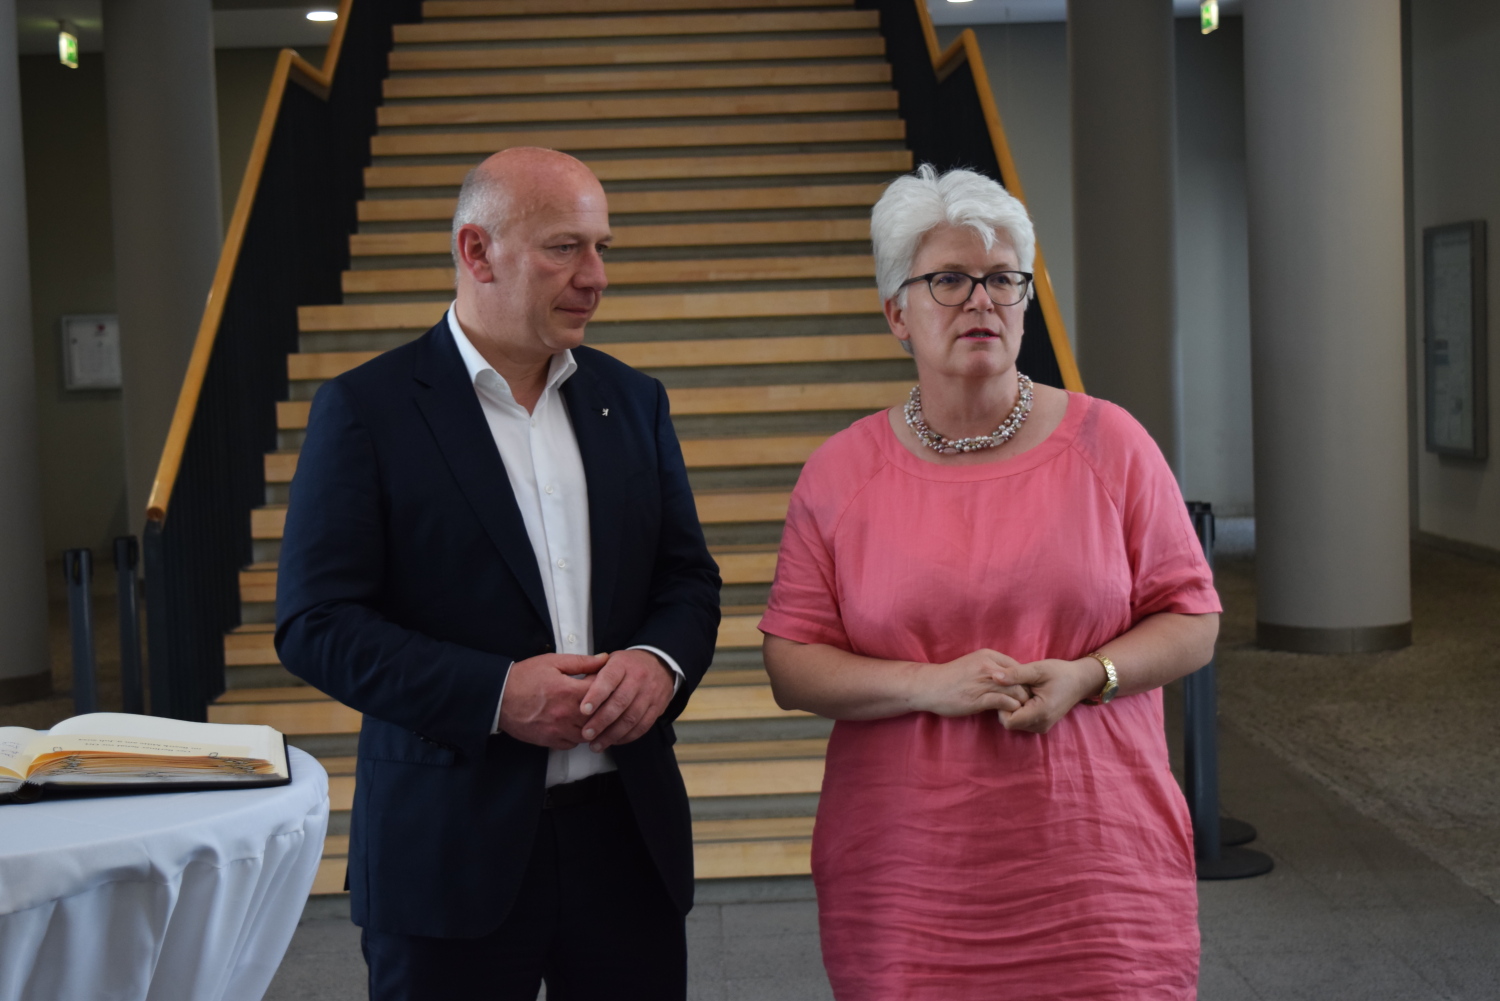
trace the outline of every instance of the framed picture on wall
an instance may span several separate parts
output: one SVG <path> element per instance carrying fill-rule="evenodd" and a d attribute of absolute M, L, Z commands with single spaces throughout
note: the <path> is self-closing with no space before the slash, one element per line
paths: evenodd
<path fill-rule="evenodd" d="M 1486 251 L 1486 226 L 1483 220 L 1424 228 L 1424 343 L 1427 450 L 1443 455 L 1472 459 L 1488 458 Z"/>

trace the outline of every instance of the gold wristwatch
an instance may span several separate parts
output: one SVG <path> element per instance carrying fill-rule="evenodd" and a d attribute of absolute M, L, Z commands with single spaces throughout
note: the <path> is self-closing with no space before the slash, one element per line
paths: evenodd
<path fill-rule="evenodd" d="M 1096 651 L 1085 655 L 1096 660 L 1104 667 L 1107 679 L 1102 689 L 1096 694 L 1081 701 L 1085 704 L 1092 705 L 1100 705 L 1109 703 L 1116 695 L 1119 687 L 1117 673 L 1114 665 L 1111 660 L 1100 652 Z"/>

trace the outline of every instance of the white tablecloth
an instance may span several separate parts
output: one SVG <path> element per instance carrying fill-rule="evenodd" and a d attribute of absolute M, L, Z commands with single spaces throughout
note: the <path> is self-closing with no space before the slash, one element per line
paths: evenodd
<path fill-rule="evenodd" d="M 267 989 L 297 925 L 319 864 L 329 813 L 327 775 L 313 757 L 289 747 L 293 783 L 283 787 L 93 798 L 0 806 L 0 1001 L 258 1001 Z"/>

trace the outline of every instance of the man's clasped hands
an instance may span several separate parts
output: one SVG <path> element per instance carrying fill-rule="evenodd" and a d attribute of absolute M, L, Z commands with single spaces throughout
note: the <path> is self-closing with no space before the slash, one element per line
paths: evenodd
<path fill-rule="evenodd" d="M 646 733 L 669 704 L 675 690 L 673 671 L 653 654 L 640 648 L 591 655 L 545 654 L 512 663 L 500 707 L 500 730 L 519 740 L 561 751 L 586 743 L 596 752 L 634 741 Z"/>

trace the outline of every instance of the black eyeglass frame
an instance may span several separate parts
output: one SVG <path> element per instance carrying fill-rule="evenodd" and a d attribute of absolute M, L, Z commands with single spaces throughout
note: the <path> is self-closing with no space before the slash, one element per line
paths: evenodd
<path fill-rule="evenodd" d="M 945 270 L 912 277 L 898 286 L 898 291 L 918 282 L 926 283 L 935 302 L 948 308 L 961 308 L 971 299 L 975 289 L 981 283 L 985 284 L 987 293 L 996 304 L 1002 306 L 1013 306 L 1025 301 L 1034 283 L 1035 273 L 1008 269 L 1004 269 L 976 277 L 963 272 Z M 937 296 L 931 281 L 939 275 L 957 275 L 969 280 L 970 285 L 965 295 L 958 303 L 948 304 L 941 301 Z M 988 278 L 1001 274 L 1024 276 L 1025 281 L 1021 288 L 1021 295 L 1013 302 L 998 302 L 990 291 L 988 285 Z"/>

